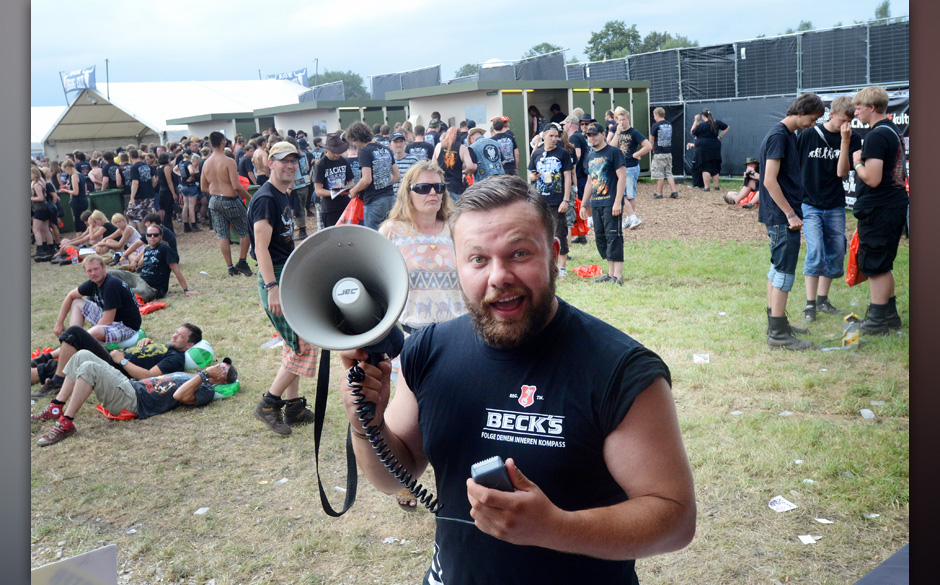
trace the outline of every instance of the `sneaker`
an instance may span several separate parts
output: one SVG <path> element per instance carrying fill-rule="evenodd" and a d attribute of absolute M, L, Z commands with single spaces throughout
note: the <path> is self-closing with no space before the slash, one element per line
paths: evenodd
<path fill-rule="evenodd" d="M 557 278 L 560 279 L 565 279 L 567 276 L 567 272 L 566 267 L 559 267 L 558 269 Z"/>
<path fill-rule="evenodd" d="M 578 236 L 573 239 L 571 243 L 576 244 L 588 244 L 586 236 L 582 235 L 583 236 Z"/>
<path fill-rule="evenodd" d="M 832 305 L 827 298 L 823 300 L 817 300 L 817 304 L 816 306 L 817 310 L 825 313 L 843 316 L 843 312 Z"/>
<path fill-rule="evenodd" d="M 634 229 L 638 227 L 639 225 L 643 223 L 643 220 L 638 217 L 636 217 L 630 222 L 629 227 L 630 230 Z"/>
<path fill-rule="evenodd" d="M 291 427 L 284 420 L 282 410 L 284 403 L 283 401 L 274 402 L 270 400 L 264 395 L 261 400 L 253 410 L 252 413 L 254 417 L 263 422 L 274 432 L 281 435 L 287 435 L 291 434 Z"/>
<path fill-rule="evenodd" d="M 654 199 L 661 199 L 663 198 L 663 194 L 659 193 L 653 193 L 655 194 L 651 197 Z"/>
<path fill-rule="evenodd" d="M 705 192 L 710 192 L 710 188 L 703 188 L 702 191 Z"/>
<path fill-rule="evenodd" d="M 301 241 L 305 240 L 308 236 L 308 235 L 305 228 L 301 228 L 298 232 L 294 239 L 296 241 Z"/>
<path fill-rule="evenodd" d="M 121 256 L 123 256 L 119 253 L 115 253 L 113 256 L 112 260 L 108 263 L 108 266 L 114 266 L 118 265 L 121 261 Z"/>
<path fill-rule="evenodd" d="M 228 267 L 228 274 L 230 277 L 234 276 L 238 276 L 240 273 L 236 267 L 234 266 L 230 266 L 232 267 Z"/>
<path fill-rule="evenodd" d="M 254 275 L 247 262 L 245 259 L 240 259 L 234 267 L 237 272 L 249 277 Z"/>
<path fill-rule="evenodd" d="M 203 229 L 199 227 L 197 223 L 193 223 L 191 226 L 191 232 L 199 232 L 204 231 Z"/>
<path fill-rule="evenodd" d="M 300 397 L 295 399 L 289 400 L 284 402 L 284 422 L 292 427 L 299 425 L 307 424 L 315 420 L 315 415 L 309 408 L 305 408 L 307 403 L 305 398 Z"/>
<path fill-rule="evenodd" d="M 602 275 L 604 276 L 597 277 L 593 279 L 594 284 L 595 283 L 605 283 L 615 279 L 609 275 Z"/>
<path fill-rule="evenodd" d="M 58 442 L 77 432 L 73 422 L 67 419 L 60 417 L 54 426 L 37 441 L 38 446 L 47 446 Z"/>
<path fill-rule="evenodd" d="M 622 229 L 629 229 L 631 223 L 628 217 L 624 216 L 622 220 L 622 224 L 621 225 Z"/>
<path fill-rule="evenodd" d="M 609 281 L 611 284 L 615 284 L 621 286 L 623 285 L 623 278 L 611 277 Z"/>
<path fill-rule="evenodd" d="M 725 194 L 724 196 L 723 194 L 723 199 L 727 204 L 731 205 L 735 204 L 733 197 L 732 197 L 727 194 Z"/>
<path fill-rule="evenodd" d="M 52 392 L 57 392 L 62 386 L 62 382 L 59 382 L 54 379 L 55 378 L 49 377 L 39 390 L 31 394 L 31 398 L 41 398 Z"/>
<path fill-rule="evenodd" d="M 41 412 L 37 413 L 31 414 L 30 419 L 31 423 L 37 423 L 46 420 L 58 420 L 63 412 L 63 405 L 49 403 Z"/>
<path fill-rule="evenodd" d="M 744 209 L 751 209 L 756 205 L 753 203 L 748 203 L 741 206 Z"/>
<path fill-rule="evenodd" d="M 670 198 L 676 199 L 679 197 L 678 192 L 675 192 L 675 191 L 670 194 Z"/>
<path fill-rule="evenodd" d="M 816 316 L 817 308 L 815 304 L 811 305 L 807 304 L 804 308 L 802 314 L 802 321 L 805 323 L 813 322 L 816 320 Z"/>

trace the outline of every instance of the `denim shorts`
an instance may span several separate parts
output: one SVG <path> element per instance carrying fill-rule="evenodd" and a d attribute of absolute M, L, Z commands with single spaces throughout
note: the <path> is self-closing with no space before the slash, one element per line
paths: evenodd
<path fill-rule="evenodd" d="M 374 200 L 370 203 L 364 205 L 364 219 L 363 224 L 371 229 L 378 230 L 379 226 L 385 221 L 396 200 L 395 195 L 389 195 Z"/>
<path fill-rule="evenodd" d="M 640 167 L 639 164 L 631 167 L 626 167 L 626 184 L 624 194 L 624 198 L 628 200 L 634 200 L 637 194 L 637 184 L 640 171 Z"/>
<path fill-rule="evenodd" d="M 795 278 L 795 272 L 798 260 L 800 244 L 800 230 L 790 230 L 787 224 L 765 226 L 770 240 L 771 266 L 766 276 L 773 287 L 788 293 L 792 288 Z"/>
<path fill-rule="evenodd" d="M 844 208 L 821 209 L 802 203 L 803 221 L 803 234 L 806 241 L 806 250 L 803 275 L 808 276 L 821 276 L 832 279 L 836 279 L 844 276 L 844 265 L 846 249 L 846 238 L 845 234 L 846 216 Z"/>

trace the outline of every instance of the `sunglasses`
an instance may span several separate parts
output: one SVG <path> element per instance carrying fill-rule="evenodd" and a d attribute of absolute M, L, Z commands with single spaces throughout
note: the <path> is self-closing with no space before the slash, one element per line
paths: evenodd
<path fill-rule="evenodd" d="M 157 233 L 149 233 L 149 232 L 145 235 L 149 238 L 154 237 L 159 237 L 163 234 Z"/>
<path fill-rule="evenodd" d="M 428 195 L 433 188 L 439 195 L 445 191 L 446 187 L 445 183 L 440 182 L 438 183 L 419 183 L 411 185 L 411 190 L 420 195 Z"/>

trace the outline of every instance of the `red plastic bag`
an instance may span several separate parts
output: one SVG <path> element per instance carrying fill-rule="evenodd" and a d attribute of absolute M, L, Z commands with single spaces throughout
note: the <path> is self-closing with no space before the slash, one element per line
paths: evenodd
<path fill-rule="evenodd" d="M 166 304 L 162 302 L 155 301 L 150 303 L 145 304 L 139 307 L 139 311 L 141 315 L 145 315 L 156 311 L 165 308 Z"/>
<path fill-rule="evenodd" d="M 96 408 L 99 412 L 107 418 L 114 420 L 130 420 L 137 419 L 138 415 L 125 409 L 124 409 L 117 415 L 115 415 L 106 410 L 101 404 L 98 404 Z"/>
<path fill-rule="evenodd" d="M 35 359 L 39 357 L 44 354 L 49 354 L 53 352 L 55 348 L 48 347 L 43 348 L 37 348 L 31 352 L 30 359 Z"/>
<path fill-rule="evenodd" d="M 358 197 L 353 197 L 340 217 L 336 225 L 361 225 L 364 219 L 364 202 Z"/>
<path fill-rule="evenodd" d="M 739 205 L 743 207 L 745 205 L 751 202 L 757 194 L 757 191 L 750 191 L 748 195 L 743 198 L 739 201 Z"/>
<path fill-rule="evenodd" d="M 580 217 L 581 202 L 579 199 L 575 199 L 575 215 L 576 217 L 574 226 L 570 229 L 571 236 L 576 237 L 587 235 L 589 228 L 586 221 Z"/>
<path fill-rule="evenodd" d="M 575 273 L 580 277 L 584 278 L 601 276 L 604 274 L 597 264 L 593 264 L 589 266 L 580 266 L 575 269 Z"/>
<path fill-rule="evenodd" d="M 868 279 L 868 277 L 861 274 L 858 268 L 857 257 L 859 246 L 858 230 L 856 229 L 851 240 L 849 251 L 848 262 L 846 273 L 846 282 L 850 288 Z"/>

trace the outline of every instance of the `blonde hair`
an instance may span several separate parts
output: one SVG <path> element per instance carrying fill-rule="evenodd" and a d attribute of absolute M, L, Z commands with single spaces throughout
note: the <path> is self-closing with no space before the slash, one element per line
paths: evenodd
<path fill-rule="evenodd" d="M 411 186 L 417 181 L 417 177 L 422 173 L 431 172 L 438 175 L 441 183 L 445 183 L 443 171 L 435 161 L 427 160 L 422 160 L 410 167 L 401 181 L 395 201 L 387 220 L 401 222 L 408 225 L 415 234 L 417 230 L 414 205 L 411 198 Z M 450 214 L 453 204 L 450 196 L 445 189 L 445 193 L 441 193 L 441 206 L 437 213 L 437 219 L 446 222 Z"/>
<path fill-rule="evenodd" d="M 105 267 L 105 262 L 102 256 L 95 253 L 92 253 L 85 256 L 81 263 L 83 267 L 96 262 Z"/>
<path fill-rule="evenodd" d="M 31 179 L 34 180 L 42 179 L 43 177 L 42 171 L 37 167 L 35 166 L 31 166 Z"/>
<path fill-rule="evenodd" d="M 852 98 L 845 96 L 839 96 L 833 100 L 830 106 L 830 115 L 835 114 L 843 114 L 849 117 L 850 119 L 854 117 L 854 106 L 852 103 Z"/>
<path fill-rule="evenodd" d="M 664 108 L 660 107 L 656 107 L 653 111 L 654 116 L 665 117 L 665 112 Z"/>
<path fill-rule="evenodd" d="M 856 94 L 852 100 L 853 105 L 874 106 L 875 110 L 879 114 L 886 114 L 888 103 L 888 96 L 886 90 L 879 86 L 870 86 L 863 89 Z"/>
<path fill-rule="evenodd" d="M 614 112 L 615 118 L 616 116 L 625 115 L 628 120 L 632 120 L 630 113 L 624 108 L 621 106 L 619 106 L 614 109 L 613 114 Z"/>
<path fill-rule="evenodd" d="M 116 222 L 117 221 L 123 221 L 125 224 L 128 223 L 126 218 L 123 214 L 119 213 L 114 213 L 111 217 L 111 222 L 112 224 Z"/>
<path fill-rule="evenodd" d="M 107 218 L 101 210 L 94 210 L 89 217 L 88 222 L 96 220 L 100 222 L 102 225 L 107 222 Z"/>

